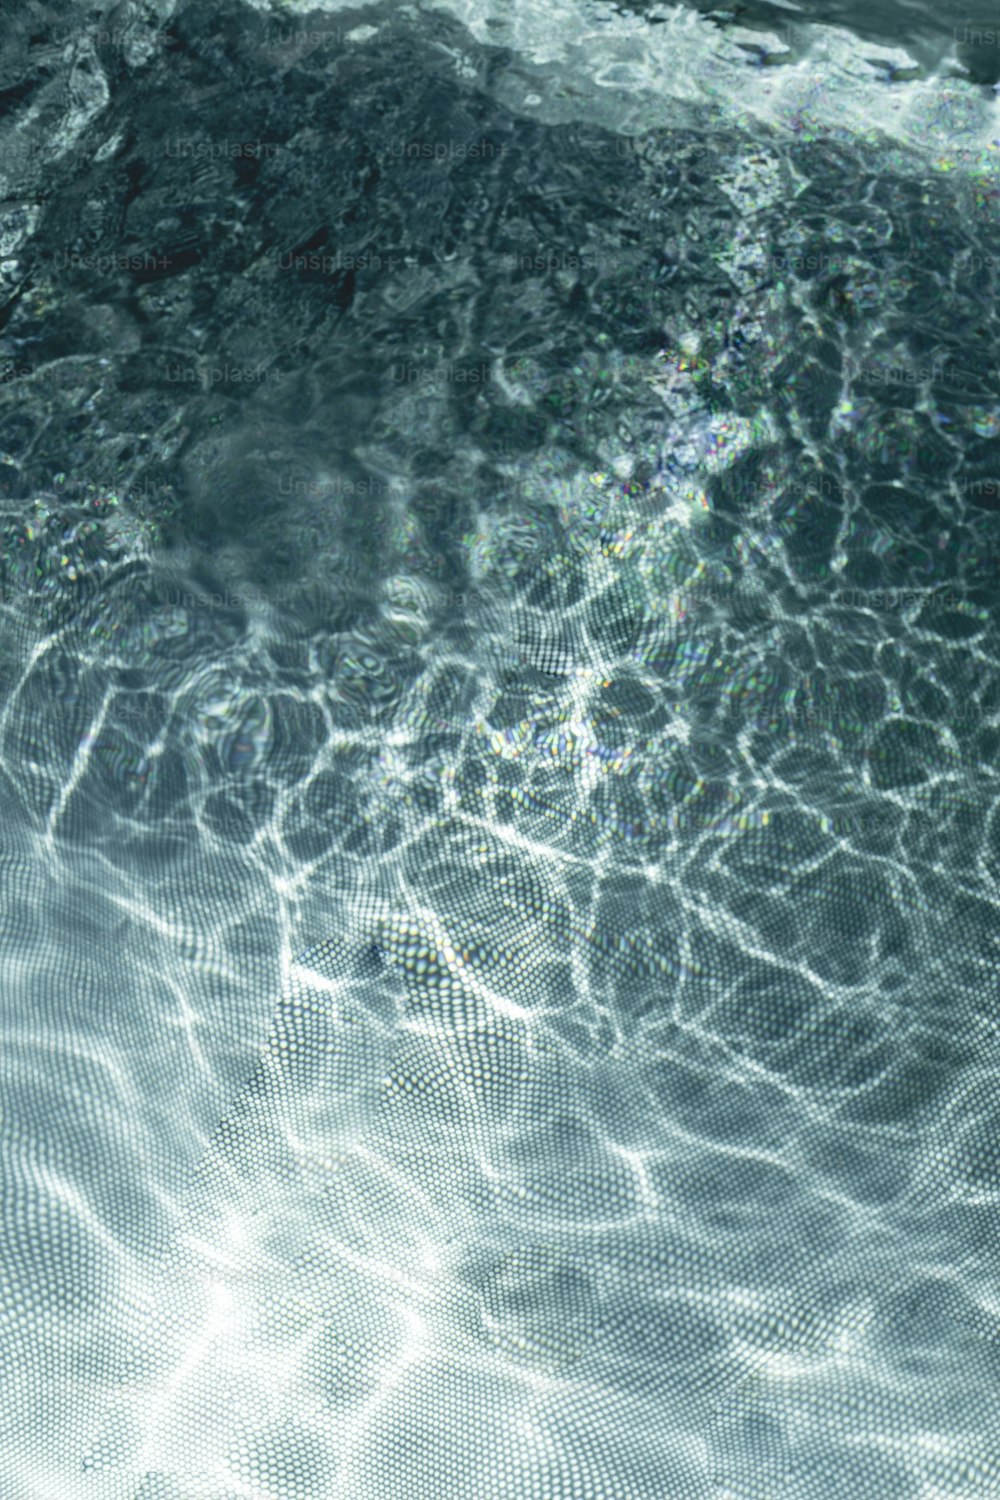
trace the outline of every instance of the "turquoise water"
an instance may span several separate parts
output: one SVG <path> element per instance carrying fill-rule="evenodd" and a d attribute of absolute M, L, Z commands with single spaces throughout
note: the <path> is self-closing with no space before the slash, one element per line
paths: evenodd
<path fill-rule="evenodd" d="M 514 8 L 478 3 L 407 11 L 124 5 L 101 19 L 53 7 L 6 21 L 0 151 L 0 871 L 0 1500 L 828 1500 L 977 1500 L 1000 1493 L 997 1036 L 998 458 L 997 204 L 1000 125 L 989 43 L 919 9 L 701 12 L 568 3 Z"/>

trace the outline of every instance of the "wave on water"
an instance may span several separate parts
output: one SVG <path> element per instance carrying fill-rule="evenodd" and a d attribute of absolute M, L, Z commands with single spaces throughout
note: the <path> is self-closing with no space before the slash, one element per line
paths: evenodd
<path fill-rule="evenodd" d="M 124 1 L 104 14 L 39 2 L 11 18 L 0 82 L 0 876 L 0 1496 L 31 1500 L 979 1500 L 1000 1494 L 997 1103 L 1000 328 L 997 321 L 998 100 L 983 43 L 935 34 L 923 11 L 910 47 L 847 10 L 615 8 L 596 0 L 360 8 Z"/>

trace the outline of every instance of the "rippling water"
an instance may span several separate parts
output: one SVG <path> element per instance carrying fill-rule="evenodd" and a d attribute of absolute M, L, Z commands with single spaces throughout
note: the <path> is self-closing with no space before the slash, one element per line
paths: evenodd
<path fill-rule="evenodd" d="M 997 295 L 1000 140 L 996 22 L 901 5 L 676 9 L 579 1 L 325 10 L 127 0 L 102 17 L 54 3 L 8 13 L 0 74 L 0 1035 L 0 1500 L 975 1500 L 1000 1494 L 1000 1086 L 998 1064 L 1000 334 Z"/>

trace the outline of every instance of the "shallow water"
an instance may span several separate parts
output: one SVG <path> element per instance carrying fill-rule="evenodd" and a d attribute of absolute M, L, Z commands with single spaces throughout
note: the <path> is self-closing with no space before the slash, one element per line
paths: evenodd
<path fill-rule="evenodd" d="M 998 361 L 996 229 L 1000 132 L 986 41 L 976 66 L 930 12 L 836 7 L 808 17 L 477 3 L 409 11 L 124 5 L 98 23 L 65 6 L 11 18 L 3 73 L 0 360 L 0 770 L 2 774 L 0 1496 L 29 1500 L 444 1500 L 470 1495 L 608 1500 L 963 1500 L 1000 1494 L 997 1097 Z"/>

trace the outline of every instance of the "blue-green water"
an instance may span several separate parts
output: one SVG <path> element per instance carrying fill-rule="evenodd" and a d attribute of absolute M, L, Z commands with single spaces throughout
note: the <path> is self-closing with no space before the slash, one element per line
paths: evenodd
<path fill-rule="evenodd" d="M 977 1500 L 1000 1493 L 998 874 L 1000 366 L 996 295 L 1000 158 L 995 22 L 908 7 L 701 11 L 582 3 L 314 11 L 128 1 L 103 16 L 52 4 L 7 15 L 0 82 L 0 423 L 0 1500 Z"/>

